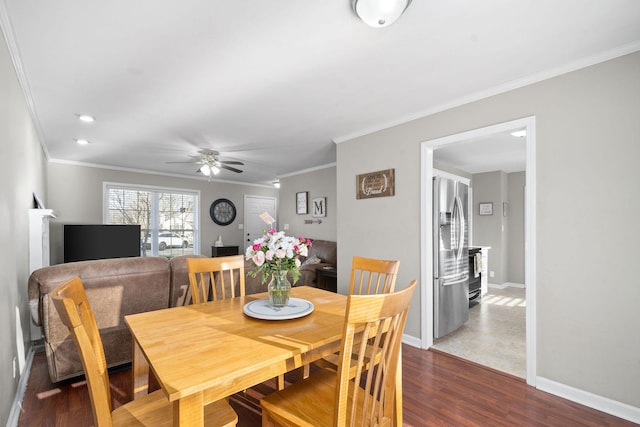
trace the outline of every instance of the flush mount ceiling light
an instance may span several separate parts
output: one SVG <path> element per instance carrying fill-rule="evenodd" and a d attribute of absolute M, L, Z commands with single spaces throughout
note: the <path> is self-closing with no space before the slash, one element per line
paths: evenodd
<path fill-rule="evenodd" d="M 398 19 L 410 4 L 412 0 L 352 0 L 352 7 L 359 18 L 369 26 L 378 28 L 390 25 Z"/>
<path fill-rule="evenodd" d="M 95 121 L 95 119 L 93 116 L 85 114 L 79 114 L 77 115 L 79 120 L 86 123 L 91 123 Z"/>
<path fill-rule="evenodd" d="M 89 143 L 90 142 L 86 139 L 76 139 L 76 143 L 79 145 L 88 145 Z"/>

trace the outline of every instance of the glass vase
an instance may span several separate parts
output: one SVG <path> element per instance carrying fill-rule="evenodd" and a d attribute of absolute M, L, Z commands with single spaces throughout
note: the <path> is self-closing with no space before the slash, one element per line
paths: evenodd
<path fill-rule="evenodd" d="M 287 305 L 290 297 L 291 285 L 287 277 L 287 270 L 283 271 L 279 271 L 272 274 L 272 278 L 268 285 L 268 291 L 270 304 L 274 307 L 279 308 Z"/>

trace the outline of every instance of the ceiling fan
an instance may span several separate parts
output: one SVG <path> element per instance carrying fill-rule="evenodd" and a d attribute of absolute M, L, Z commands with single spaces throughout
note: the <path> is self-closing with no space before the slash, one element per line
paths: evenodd
<path fill-rule="evenodd" d="M 225 169 L 237 173 L 241 173 L 244 171 L 228 165 L 244 165 L 244 163 L 237 161 L 228 161 L 219 159 L 219 152 L 214 150 L 200 150 L 200 159 L 189 161 L 167 162 L 165 163 L 191 163 L 201 165 L 196 172 L 201 173 L 209 178 L 220 173 L 221 169 Z"/>

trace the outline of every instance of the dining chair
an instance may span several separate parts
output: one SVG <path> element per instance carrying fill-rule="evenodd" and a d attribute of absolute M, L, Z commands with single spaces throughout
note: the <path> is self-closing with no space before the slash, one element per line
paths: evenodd
<path fill-rule="evenodd" d="M 383 260 L 354 256 L 352 262 L 350 281 L 349 295 L 366 295 L 390 293 L 394 291 L 397 274 L 399 267 L 400 261 L 396 260 Z M 331 354 L 313 363 L 319 367 L 337 369 L 338 358 L 338 354 Z M 303 369 L 303 377 L 308 377 L 310 369 L 307 364 Z"/>
<path fill-rule="evenodd" d="M 206 302 L 210 292 L 214 301 L 220 299 L 233 298 L 237 296 L 245 296 L 245 286 L 244 255 L 234 255 L 234 256 L 203 258 L 190 258 L 186 259 L 189 278 L 191 295 L 191 300 L 195 304 Z M 276 379 L 277 390 L 284 389 L 285 383 L 284 375 L 279 375 Z M 239 291 L 236 295 L 236 273 L 237 273 L 239 285 Z"/>
<path fill-rule="evenodd" d="M 64 325 L 68 328 L 80 355 L 85 373 L 92 407 L 94 422 L 97 427 L 128 426 L 173 426 L 173 406 L 161 389 L 113 409 L 111 399 L 109 378 L 103 346 L 95 318 L 86 295 L 81 279 L 77 277 L 58 286 L 50 294 L 53 303 Z M 219 400 L 204 406 L 205 426 L 236 426 L 238 419 L 237 415 L 226 400 Z"/>
<path fill-rule="evenodd" d="M 400 262 L 396 260 L 383 260 L 354 256 L 352 260 L 349 295 L 367 295 L 393 292 L 395 287 L 396 278 Z"/>
<path fill-rule="evenodd" d="M 234 256 L 203 258 L 189 258 L 186 260 L 190 285 L 192 303 L 197 304 L 205 302 L 211 297 L 214 301 L 221 299 L 233 298 L 237 296 L 245 296 L 245 288 L 244 255 L 234 255 Z M 238 284 L 238 292 L 236 292 L 236 280 Z"/>
<path fill-rule="evenodd" d="M 401 341 L 411 298 L 417 285 L 414 279 L 406 288 L 398 292 L 373 295 L 350 295 L 348 299 L 337 371 L 330 369 L 322 369 L 280 391 L 275 392 L 261 399 L 263 426 L 353 426 L 357 425 L 378 426 L 393 426 L 397 402 L 401 404 L 402 396 L 396 393 L 397 372 L 401 351 Z M 372 351 L 380 351 L 380 356 L 377 363 L 366 366 L 365 359 L 373 360 L 375 356 L 367 351 L 367 347 Z M 351 376 L 352 357 L 358 362 L 355 376 Z M 366 346 L 370 340 L 375 344 Z"/>

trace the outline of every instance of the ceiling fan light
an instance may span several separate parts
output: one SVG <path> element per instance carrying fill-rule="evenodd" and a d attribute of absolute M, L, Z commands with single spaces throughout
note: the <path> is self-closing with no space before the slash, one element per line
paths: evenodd
<path fill-rule="evenodd" d="M 203 175 L 208 176 L 210 176 L 212 172 L 212 171 L 209 165 L 208 164 L 204 164 L 200 169 L 200 171 Z"/>
<path fill-rule="evenodd" d="M 214 165 L 212 165 L 211 167 L 210 165 L 210 170 L 213 175 L 218 175 L 216 174 L 220 173 L 220 168 Z"/>
<path fill-rule="evenodd" d="M 412 0 L 352 0 L 352 7 L 359 18 L 369 26 L 377 28 L 388 26 L 395 22 L 402 14 L 410 4 Z"/>

